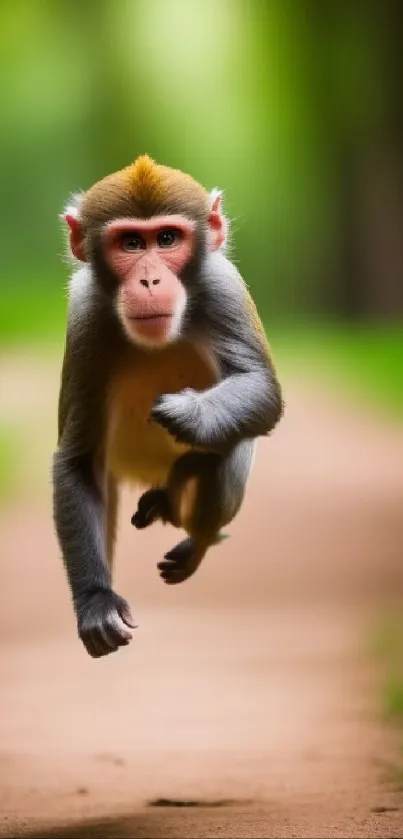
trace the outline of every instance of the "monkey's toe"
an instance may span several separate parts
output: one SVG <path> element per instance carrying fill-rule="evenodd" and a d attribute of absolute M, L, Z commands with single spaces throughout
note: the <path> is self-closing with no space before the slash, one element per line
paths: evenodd
<path fill-rule="evenodd" d="M 132 516 L 131 520 L 131 524 L 135 526 L 138 529 L 143 529 L 152 524 L 159 517 L 158 508 L 155 506 L 149 508 L 146 512 L 138 511 Z"/>
<path fill-rule="evenodd" d="M 190 537 L 185 539 L 165 554 L 164 559 L 157 565 L 161 578 L 168 584 L 176 584 L 184 581 L 190 577 L 195 571 L 199 563 L 195 561 L 195 543 Z"/>
<path fill-rule="evenodd" d="M 167 500 L 165 490 L 159 489 L 149 489 L 140 498 L 138 502 L 138 507 L 136 512 L 131 519 L 131 523 L 138 529 L 144 529 L 160 518 L 166 518 L 167 512 Z"/>
<path fill-rule="evenodd" d="M 194 552 L 194 547 L 195 547 L 193 539 L 191 537 L 187 537 L 167 552 L 164 556 L 166 560 L 174 561 L 180 564 L 188 562 Z"/>
<path fill-rule="evenodd" d="M 183 582 L 193 574 L 193 570 L 186 565 L 179 566 L 176 562 L 167 562 L 165 563 L 160 563 L 158 567 L 159 567 L 161 579 L 167 584 L 171 585 Z"/>

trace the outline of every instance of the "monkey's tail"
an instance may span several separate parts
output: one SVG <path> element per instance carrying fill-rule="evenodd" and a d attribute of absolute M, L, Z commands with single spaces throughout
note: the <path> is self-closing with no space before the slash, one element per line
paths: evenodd
<path fill-rule="evenodd" d="M 215 538 L 212 544 L 213 546 L 216 545 L 220 544 L 227 539 L 230 538 L 230 534 L 225 533 L 223 532 L 219 532 Z"/>

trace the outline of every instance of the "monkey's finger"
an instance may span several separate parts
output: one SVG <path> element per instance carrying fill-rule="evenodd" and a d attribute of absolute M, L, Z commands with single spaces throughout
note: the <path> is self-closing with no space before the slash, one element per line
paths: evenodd
<path fill-rule="evenodd" d="M 86 631 L 82 636 L 82 640 L 91 656 L 97 658 L 108 654 L 117 650 L 119 646 L 128 645 L 132 635 L 117 614 L 109 617 L 107 621 L 99 623 L 93 628 Z"/>
<path fill-rule="evenodd" d="M 99 629 L 101 635 L 104 643 L 108 646 L 110 650 L 114 650 L 118 648 L 117 647 L 128 643 L 131 638 L 131 633 L 128 638 L 126 635 L 122 637 L 121 631 L 112 624 L 108 622 L 108 623 L 102 625 Z"/>
<path fill-rule="evenodd" d="M 113 651 L 112 647 L 105 641 L 100 634 L 98 628 L 93 630 L 90 630 L 83 635 L 82 639 L 88 653 L 94 658 L 98 658 Z"/>
<path fill-rule="evenodd" d="M 127 645 L 132 640 L 132 635 L 124 625 L 122 621 L 120 626 L 114 625 L 103 626 L 103 636 L 105 640 L 105 643 L 108 643 L 110 647 L 118 647 Z"/>
<path fill-rule="evenodd" d="M 113 617 L 113 625 L 116 630 L 120 635 L 129 639 L 129 641 L 132 637 L 132 633 L 126 628 L 129 627 L 132 629 L 137 629 L 138 627 L 135 623 L 130 610 L 129 606 L 126 604 L 120 607 L 117 612 Z"/>

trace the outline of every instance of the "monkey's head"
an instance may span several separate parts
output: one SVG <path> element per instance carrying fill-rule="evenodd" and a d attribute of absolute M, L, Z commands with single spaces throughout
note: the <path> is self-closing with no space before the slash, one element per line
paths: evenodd
<path fill-rule="evenodd" d="M 207 251 L 220 249 L 226 241 L 227 223 L 222 213 L 220 192 L 215 190 L 210 194 L 197 182 L 182 172 L 157 164 L 145 154 L 126 168 L 99 181 L 83 195 L 73 197 L 63 216 L 69 227 L 69 242 L 72 255 L 79 261 L 89 263 L 95 280 L 114 301 L 115 310 L 125 333 L 133 343 L 151 347 L 165 346 L 179 337 L 201 260 Z"/>

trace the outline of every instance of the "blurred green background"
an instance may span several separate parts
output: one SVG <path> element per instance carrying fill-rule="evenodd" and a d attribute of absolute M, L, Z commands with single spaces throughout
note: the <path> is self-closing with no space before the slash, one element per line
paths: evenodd
<path fill-rule="evenodd" d="M 402 197 L 403 113 L 402 3 L 398 2 L 319 0 L 148 0 L 70 0 L 69 4 L 42 0 L 3 0 L 0 11 L 0 41 L 2 128 L 0 135 L 1 195 L 0 343 L 3 350 L 21 344 L 51 345 L 63 342 L 67 272 L 59 214 L 71 190 L 84 189 L 107 173 L 122 167 L 145 151 L 159 161 L 188 171 L 209 188 L 217 185 L 225 190 L 226 209 L 232 221 L 234 258 L 250 286 L 263 315 L 277 358 L 298 363 L 307 356 L 310 364 L 327 364 L 389 411 L 403 414 L 403 201 Z"/>

